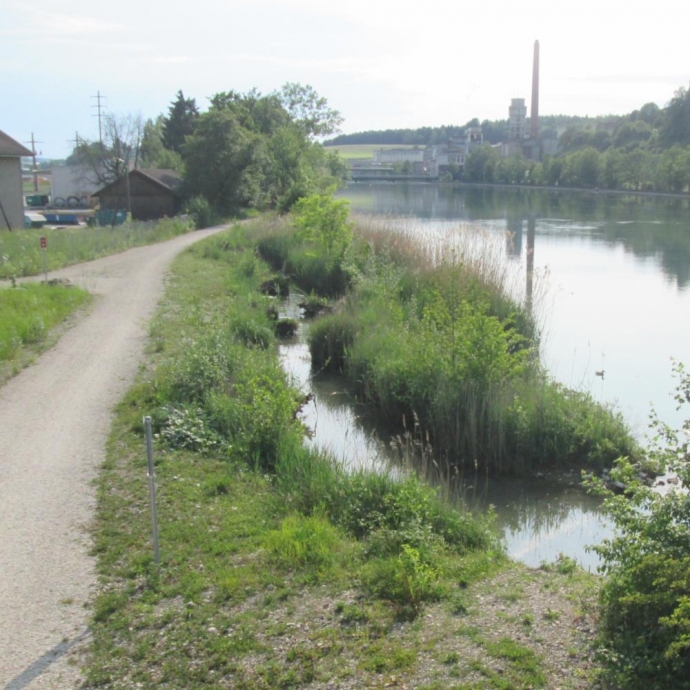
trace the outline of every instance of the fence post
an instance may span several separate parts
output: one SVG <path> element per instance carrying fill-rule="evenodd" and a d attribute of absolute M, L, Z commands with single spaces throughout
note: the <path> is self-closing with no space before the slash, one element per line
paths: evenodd
<path fill-rule="evenodd" d="M 152 529 L 154 559 L 155 565 L 159 567 L 160 561 L 157 517 L 156 498 L 155 471 L 153 457 L 153 446 L 151 420 L 151 416 L 144 416 L 144 422 L 148 461 L 148 471 Z"/>

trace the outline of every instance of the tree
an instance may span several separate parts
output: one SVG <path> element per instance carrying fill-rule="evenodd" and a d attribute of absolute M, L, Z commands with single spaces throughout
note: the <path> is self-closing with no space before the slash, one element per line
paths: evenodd
<path fill-rule="evenodd" d="M 675 145 L 665 151 L 660 157 L 657 173 L 658 186 L 661 190 L 678 193 L 683 192 L 690 182 L 690 150 L 684 148 L 679 145 Z"/>
<path fill-rule="evenodd" d="M 633 122 L 626 122 L 617 128 L 613 136 L 612 143 L 614 147 L 632 149 L 634 146 L 646 143 L 652 135 L 652 126 L 641 120 Z"/>
<path fill-rule="evenodd" d="M 664 114 L 663 121 L 660 131 L 660 141 L 663 146 L 669 147 L 675 144 L 690 145 L 690 92 L 684 88 L 680 87 L 676 92 L 666 108 Z"/>
<path fill-rule="evenodd" d="M 105 186 L 121 178 L 131 169 L 137 166 L 139 149 L 143 131 L 142 119 L 139 114 L 120 115 L 111 113 L 106 113 L 103 118 L 102 135 L 102 141 L 91 141 L 84 139 L 75 148 L 68 161 L 77 162 L 85 166 L 89 171 L 85 174 L 92 183 Z"/>
<path fill-rule="evenodd" d="M 169 112 L 168 117 L 163 119 L 162 140 L 163 145 L 169 150 L 174 151 L 180 154 L 186 137 L 192 134 L 199 115 L 195 100 L 185 98 L 183 93 L 180 89 L 177 94 L 176 100 L 172 102 L 169 108 Z"/>
<path fill-rule="evenodd" d="M 165 148 L 163 140 L 164 117 L 160 114 L 155 120 L 149 119 L 144 125 L 139 156 L 139 162 L 142 168 L 154 168 L 171 169 L 180 172 L 183 170 L 182 158 L 178 152 Z"/>
<path fill-rule="evenodd" d="M 213 108 L 199 117 L 194 133 L 186 139 L 182 150 L 186 169 L 185 180 L 192 195 L 203 195 L 220 214 L 231 214 L 246 206 L 261 206 L 263 201 L 261 193 L 263 178 L 261 161 L 264 143 L 260 136 L 243 126 L 232 109 Z"/>
<path fill-rule="evenodd" d="M 235 213 L 245 207 L 274 207 L 284 213 L 301 197 L 318 192 L 343 178 L 341 161 L 327 154 L 321 145 L 313 141 L 303 119 L 294 119 L 304 115 L 303 111 L 288 112 L 279 96 L 275 93 L 264 96 L 254 89 L 244 94 L 234 91 L 219 92 L 212 97 L 210 110 L 199 117 L 193 134 L 187 137 L 183 149 L 188 191 L 194 195 L 203 195 L 216 211 L 224 215 Z M 310 97 L 317 106 L 323 101 L 311 89 Z"/>
<path fill-rule="evenodd" d="M 320 97 L 316 91 L 311 86 L 287 82 L 276 95 L 294 123 L 300 126 L 308 137 L 320 137 L 330 135 L 336 132 L 344 120 L 338 111 L 328 107 L 328 102 L 324 97 Z"/>
<path fill-rule="evenodd" d="M 493 182 L 494 178 L 494 171 L 499 158 L 498 153 L 494 150 L 490 144 L 483 144 L 470 152 L 465 160 L 464 171 L 463 176 L 465 181 L 478 183 L 485 182 Z"/>

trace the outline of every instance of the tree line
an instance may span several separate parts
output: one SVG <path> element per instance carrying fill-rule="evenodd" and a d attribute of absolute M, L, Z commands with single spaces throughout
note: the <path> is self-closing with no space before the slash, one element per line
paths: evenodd
<path fill-rule="evenodd" d="M 196 208 L 202 207 L 221 215 L 232 215 L 244 208 L 276 208 L 281 211 L 287 211 L 297 199 L 322 190 L 344 178 L 346 167 L 336 154 L 327 152 L 316 139 L 336 131 L 343 119 L 312 87 L 288 82 L 280 90 L 264 95 L 254 89 L 246 93 L 232 91 L 220 92 L 211 97 L 209 109 L 201 113 L 195 101 L 179 91 L 166 114 L 143 122 L 139 116 L 105 116 L 102 138 L 97 141 L 79 140 L 67 163 L 83 163 L 92 170 L 97 182 L 107 184 L 120 178 L 132 167 L 173 169 L 181 174 L 184 180 L 183 192 Z"/>

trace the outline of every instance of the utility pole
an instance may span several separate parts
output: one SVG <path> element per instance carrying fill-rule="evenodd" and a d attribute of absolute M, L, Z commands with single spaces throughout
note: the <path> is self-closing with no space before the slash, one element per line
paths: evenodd
<path fill-rule="evenodd" d="M 80 143 L 80 138 L 78 132 L 79 131 L 75 131 L 75 138 L 71 140 L 67 140 L 69 144 L 70 143 L 74 143 L 74 148 L 78 148 L 78 147 Z"/>
<path fill-rule="evenodd" d="M 45 143 L 40 141 L 35 140 L 33 132 L 32 131 L 30 142 L 23 142 L 29 144 L 30 143 L 32 147 L 33 171 L 34 187 L 34 191 L 38 193 L 38 172 L 36 158 L 37 155 L 36 146 L 37 143 Z"/>
<path fill-rule="evenodd" d="M 90 98 L 94 99 L 98 99 L 96 105 L 90 106 L 97 109 L 97 114 L 93 117 L 98 117 L 99 133 L 99 140 L 101 147 L 103 146 L 102 133 L 102 111 L 105 106 L 101 104 L 101 100 L 107 98 L 107 97 L 101 95 L 99 90 L 97 91 L 97 95 Z"/>

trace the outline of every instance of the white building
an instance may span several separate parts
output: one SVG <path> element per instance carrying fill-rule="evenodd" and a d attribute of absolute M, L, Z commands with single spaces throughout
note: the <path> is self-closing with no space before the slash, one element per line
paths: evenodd
<path fill-rule="evenodd" d="M 23 228 L 24 222 L 24 203 L 22 178 L 21 157 L 26 156 L 31 156 L 32 152 L 0 130 L 0 230 L 7 229 L 14 230 Z"/>
<path fill-rule="evenodd" d="M 527 109 L 525 103 L 525 99 L 519 98 L 512 98 L 509 110 L 508 137 L 511 140 L 520 140 L 526 138 L 528 134 L 527 127 Z"/>
<path fill-rule="evenodd" d="M 424 149 L 397 148 L 395 149 L 381 149 L 374 152 L 374 164 L 381 165 L 386 165 L 409 162 L 412 163 L 422 163 L 424 160 Z"/>
<path fill-rule="evenodd" d="M 71 205 L 71 200 L 75 200 L 82 204 L 86 204 L 94 193 L 104 186 L 104 171 L 101 167 L 97 170 L 88 165 L 81 164 L 56 167 L 52 168 L 52 200 L 55 205 Z"/>

